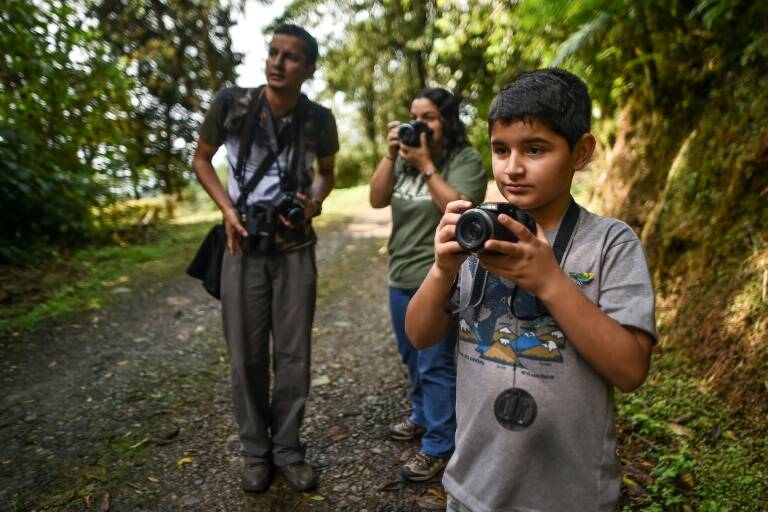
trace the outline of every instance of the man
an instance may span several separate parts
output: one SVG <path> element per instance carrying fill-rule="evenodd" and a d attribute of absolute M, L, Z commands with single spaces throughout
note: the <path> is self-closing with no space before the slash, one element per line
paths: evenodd
<path fill-rule="evenodd" d="M 314 74 L 318 50 L 317 42 L 306 30 L 294 25 L 282 25 L 274 31 L 266 64 L 266 85 L 257 89 L 227 88 L 217 94 L 201 126 L 193 166 L 199 181 L 222 211 L 228 243 L 222 265 L 221 296 L 224 331 L 230 357 L 233 396 L 243 459 L 242 487 L 245 491 L 258 492 L 268 489 L 274 465 L 278 466 L 292 489 L 302 491 L 314 488 L 317 480 L 311 467 L 305 462 L 299 435 L 309 388 L 311 331 L 316 295 L 315 238 L 310 219 L 320 213 L 322 203 L 333 187 L 334 154 L 338 151 L 338 138 L 333 113 L 301 95 L 301 85 Z M 226 192 L 212 167 L 212 157 L 221 144 L 227 144 L 228 184 Z M 273 339 L 274 381 L 270 403 L 270 333 Z M 313 160 L 318 160 L 317 172 L 313 172 Z"/>

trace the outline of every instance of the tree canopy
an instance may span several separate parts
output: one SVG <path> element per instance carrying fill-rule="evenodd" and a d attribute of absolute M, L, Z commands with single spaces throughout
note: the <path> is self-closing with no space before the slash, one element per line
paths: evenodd
<path fill-rule="evenodd" d="M 0 62 L 0 208 L 4 221 L 0 231 L 0 260 L 20 259 L 31 246 L 63 246 L 87 242 L 94 234 L 94 209 L 126 196 L 139 196 L 145 191 L 158 188 L 167 193 L 178 193 L 191 176 L 189 168 L 190 147 L 205 104 L 216 87 L 233 82 L 235 68 L 241 57 L 232 52 L 228 29 L 232 24 L 233 4 L 206 0 L 172 1 L 32 2 L 8 0 L 0 13 L 0 36 L 5 56 Z"/>

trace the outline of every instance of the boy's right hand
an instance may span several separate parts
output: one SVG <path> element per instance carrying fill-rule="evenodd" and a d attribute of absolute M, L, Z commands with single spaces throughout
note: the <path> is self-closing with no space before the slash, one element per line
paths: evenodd
<path fill-rule="evenodd" d="M 456 229 L 456 225 L 460 216 L 463 211 L 472 207 L 473 205 L 470 201 L 464 200 L 456 200 L 447 204 L 445 212 L 436 230 L 435 237 L 435 266 L 447 276 L 452 279 L 468 256 L 463 250 L 455 238 Z"/>

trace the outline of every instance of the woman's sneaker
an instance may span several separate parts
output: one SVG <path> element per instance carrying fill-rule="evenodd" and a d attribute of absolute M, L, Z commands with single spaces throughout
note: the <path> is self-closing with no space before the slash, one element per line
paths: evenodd
<path fill-rule="evenodd" d="M 449 458 L 443 457 L 433 456 L 420 451 L 406 462 L 401 469 L 401 476 L 405 479 L 411 481 L 425 481 L 430 479 L 438 473 L 447 465 Z"/>
<path fill-rule="evenodd" d="M 425 428 L 415 424 L 408 418 L 405 419 L 397 423 L 390 424 L 388 427 L 388 434 L 392 439 L 400 441 L 408 441 L 422 435 L 426 430 Z"/>

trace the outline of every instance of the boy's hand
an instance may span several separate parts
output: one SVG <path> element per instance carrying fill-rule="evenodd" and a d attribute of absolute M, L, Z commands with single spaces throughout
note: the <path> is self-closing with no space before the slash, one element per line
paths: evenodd
<path fill-rule="evenodd" d="M 458 271 L 462 263 L 466 260 L 467 256 L 461 247 L 455 239 L 456 224 L 462 211 L 472 207 L 472 202 L 464 200 L 456 200 L 447 204 L 445 213 L 442 218 L 436 229 L 435 238 L 435 266 L 449 277 L 453 277 Z"/>
<path fill-rule="evenodd" d="M 518 242 L 511 242 L 495 240 L 488 240 L 484 247 L 488 252 L 479 253 L 478 257 L 482 266 L 492 273 L 510 280 L 540 298 L 564 275 L 561 271 L 551 248 L 543 235 L 543 231 L 539 226 L 537 231 L 542 234 L 543 239 L 539 239 L 522 224 L 504 214 L 498 216 L 498 221 L 518 238 Z"/>

